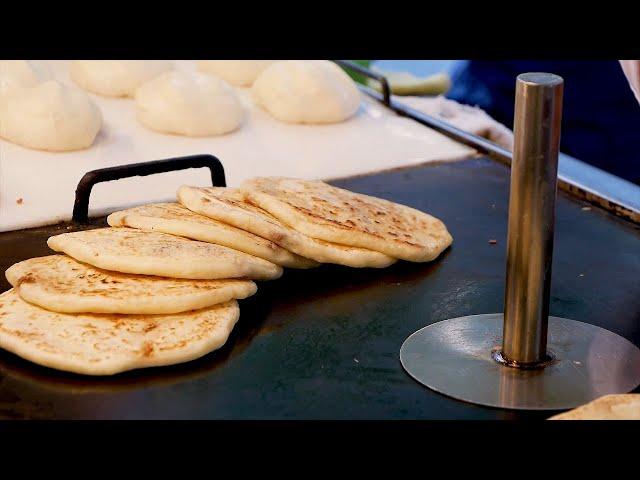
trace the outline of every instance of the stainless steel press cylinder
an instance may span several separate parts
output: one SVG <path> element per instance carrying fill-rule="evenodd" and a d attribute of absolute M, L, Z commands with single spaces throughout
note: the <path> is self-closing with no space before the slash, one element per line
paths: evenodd
<path fill-rule="evenodd" d="M 525 73 L 517 77 L 514 125 L 514 147 L 511 168 L 511 183 L 508 226 L 507 259 L 502 355 L 507 362 L 515 366 L 536 364 L 546 359 L 547 330 L 554 231 L 558 160 L 562 110 L 563 78 L 547 73 Z"/>

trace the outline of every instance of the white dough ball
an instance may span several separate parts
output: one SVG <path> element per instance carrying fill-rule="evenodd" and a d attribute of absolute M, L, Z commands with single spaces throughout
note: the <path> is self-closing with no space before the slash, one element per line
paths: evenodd
<path fill-rule="evenodd" d="M 42 65 L 35 62 L 23 60 L 0 60 L 0 102 L 4 101 L 24 88 L 33 87 L 42 82 L 51 79 L 51 73 Z"/>
<path fill-rule="evenodd" d="M 70 70 L 71 77 L 76 84 L 85 90 L 104 96 L 113 97 L 133 97 L 137 88 L 142 84 L 173 68 L 170 61 L 140 60 L 76 60 L 71 63 Z"/>
<path fill-rule="evenodd" d="M 327 60 L 291 60 L 276 62 L 264 70 L 255 82 L 252 89 L 254 100 L 278 120 L 290 123 L 334 123 L 346 120 L 358 110 L 361 100 L 360 92 L 351 78 L 336 64 Z"/>
<path fill-rule="evenodd" d="M 32 149 L 52 151 L 68 151 L 84 149 L 92 144 L 102 125 L 102 116 L 100 110 L 91 100 L 86 93 L 76 88 L 66 86 L 56 81 L 51 80 L 39 84 L 31 88 L 25 88 L 18 94 L 9 98 L 0 111 L 0 137 L 12 142 Z"/>
<path fill-rule="evenodd" d="M 222 80 L 213 76 L 196 72 L 170 71 L 146 83 L 139 88 L 136 95 L 137 118 L 145 127 L 159 132 L 190 136 L 208 136 L 225 134 L 238 128 L 242 122 L 244 113 L 241 103 L 232 87 Z"/>
<path fill-rule="evenodd" d="M 199 71 L 216 75 L 231 84 L 236 86 L 247 87 L 251 86 L 262 71 L 271 64 L 275 62 L 274 60 L 203 60 L 197 62 L 197 67 Z"/>

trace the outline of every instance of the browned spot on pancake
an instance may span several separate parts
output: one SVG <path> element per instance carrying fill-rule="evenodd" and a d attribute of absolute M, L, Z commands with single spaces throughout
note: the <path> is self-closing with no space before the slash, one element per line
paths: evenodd
<path fill-rule="evenodd" d="M 102 318 L 115 322 L 114 328 L 119 329 L 127 324 L 126 323 L 122 318 L 121 318 L 115 315 L 106 315 Z"/>
<path fill-rule="evenodd" d="M 19 338 L 28 339 L 35 339 L 39 338 L 43 335 L 42 334 L 35 332 L 24 332 L 19 330 L 15 330 L 7 328 L 0 327 L 0 331 L 2 331 L 8 334 L 13 335 Z"/>
<path fill-rule="evenodd" d="M 403 240 L 401 240 L 401 242 L 407 245 L 416 247 L 420 247 L 422 245 L 411 242 Z"/>
<path fill-rule="evenodd" d="M 340 222 L 332 219 L 326 218 L 325 216 L 316 214 L 310 210 L 306 208 L 297 206 L 296 205 L 292 205 L 293 208 L 309 216 L 320 220 L 323 222 L 330 223 L 338 227 L 343 229 L 347 229 L 351 230 L 351 228 L 347 227 Z"/>
<path fill-rule="evenodd" d="M 279 244 L 285 240 L 286 236 L 285 234 L 279 231 L 272 234 L 270 240 L 275 243 L 278 244 Z"/>
<path fill-rule="evenodd" d="M 185 347 L 184 346 L 188 343 L 184 340 L 183 340 L 176 343 L 170 344 L 159 348 L 159 350 L 164 351 L 172 350 L 173 349 Z"/>
<path fill-rule="evenodd" d="M 145 357 L 149 357 L 153 355 L 154 348 L 152 343 L 150 342 L 144 342 L 143 346 L 142 347 L 141 354 Z"/>
<path fill-rule="evenodd" d="M 147 333 L 153 330 L 159 326 L 156 323 L 152 322 L 151 322 L 144 327 L 144 332 Z"/>
<path fill-rule="evenodd" d="M 21 286 L 23 284 L 35 283 L 36 282 L 36 278 L 35 277 L 32 273 L 28 273 L 18 279 L 16 286 L 17 287 Z"/>

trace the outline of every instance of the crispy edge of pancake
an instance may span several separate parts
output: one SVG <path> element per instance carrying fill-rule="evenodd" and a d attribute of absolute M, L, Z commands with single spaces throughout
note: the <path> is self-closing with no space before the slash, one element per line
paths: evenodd
<path fill-rule="evenodd" d="M 198 213 L 229 223 L 239 228 L 251 228 L 254 233 L 270 240 L 302 256 L 324 263 L 336 264 L 356 268 L 383 268 L 395 263 L 397 259 L 377 251 L 344 245 L 340 245 L 311 238 L 287 226 L 267 212 L 244 199 L 244 195 L 239 189 L 229 189 L 230 198 L 224 198 L 223 194 L 211 193 L 212 188 L 192 187 L 184 185 L 178 191 L 178 198 L 186 207 L 192 209 Z M 216 192 L 227 190 L 220 188 Z"/>
<path fill-rule="evenodd" d="M 257 289 L 255 282 L 244 279 L 196 280 L 143 276 L 103 270 L 77 261 L 64 255 L 51 255 L 44 257 L 37 257 L 18 262 L 7 269 L 5 275 L 10 284 L 23 300 L 53 312 L 66 313 L 142 314 L 167 314 L 178 313 L 205 308 L 236 299 L 244 299 L 256 293 Z M 68 262 L 70 266 L 80 269 L 79 273 L 83 278 L 73 287 L 67 283 L 72 277 L 65 277 L 66 292 L 53 283 L 54 278 L 46 278 L 44 283 L 31 265 L 35 262 L 45 262 L 38 268 L 48 268 L 51 261 Z M 154 291 L 153 295 L 126 297 L 120 299 L 121 295 L 109 295 L 114 288 L 118 294 L 126 293 L 137 279 L 143 279 L 144 283 L 153 287 L 166 283 L 185 283 L 186 287 L 181 290 L 188 293 L 173 294 L 163 294 L 162 290 Z M 109 280 L 103 290 L 92 294 L 83 292 L 87 289 L 91 290 L 91 279 L 85 277 L 95 275 L 100 276 L 100 286 L 104 277 L 111 280 L 119 280 L 115 287 Z M 197 287 L 198 283 L 214 283 L 214 288 L 201 289 Z"/>
<path fill-rule="evenodd" d="M 0 316 L 0 347 L 22 358 L 42 366 L 64 371 L 93 376 L 112 375 L 130 370 L 185 363 L 194 360 L 222 347 L 227 341 L 229 336 L 240 316 L 240 310 L 236 300 L 223 304 L 215 305 L 206 309 L 194 311 L 193 315 L 200 315 L 207 311 L 227 309 L 223 314 L 221 329 L 213 328 L 210 332 L 210 337 L 200 342 L 192 342 L 190 348 L 174 349 L 169 352 L 164 351 L 161 355 L 154 355 L 155 347 L 149 340 L 144 341 L 138 354 L 125 357 L 99 366 L 78 358 L 65 352 L 47 350 L 46 340 L 38 339 L 36 334 L 25 328 L 21 330 L 8 330 Z M 0 312 L 2 312 L 6 301 L 11 301 L 12 297 L 22 304 L 17 309 L 25 309 L 25 318 L 33 314 L 64 318 L 66 316 L 87 319 L 104 317 L 106 315 L 92 314 L 70 314 L 50 312 L 23 301 L 12 288 L 0 295 Z M 167 317 L 175 316 L 179 318 L 186 318 L 186 314 L 146 316 L 150 322 L 155 316 L 157 321 Z M 127 315 L 121 315 L 121 320 L 126 320 Z M 178 340 L 178 344 L 186 340 Z"/>
<path fill-rule="evenodd" d="M 423 233 L 431 239 L 427 242 L 416 237 L 414 242 L 404 238 L 394 232 L 389 231 L 378 233 L 366 231 L 355 223 L 341 222 L 321 215 L 317 215 L 308 209 L 302 209 L 267 192 L 259 181 L 272 177 L 259 177 L 243 182 L 240 188 L 250 202 L 265 210 L 288 226 L 308 236 L 329 242 L 374 250 L 404 260 L 416 262 L 425 262 L 432 261 L 451 245 L 453 239 L 444 222 L 431 215 L 408 206 L 334 187 L 324 182 L 314 182 L 324 185 L 333 195 L 333 190 L 344 191 L 345 195 L 361 198 L 366 208 L 385 214 L 381 217 L 387 224 L 393 215 L 383 210 L 398 209 L 405 215 L 412 215 L 432 223 L 438 227 L 437 231 Z M 303 180 L 282 178 L 286 180 L 307 182 Z"/>

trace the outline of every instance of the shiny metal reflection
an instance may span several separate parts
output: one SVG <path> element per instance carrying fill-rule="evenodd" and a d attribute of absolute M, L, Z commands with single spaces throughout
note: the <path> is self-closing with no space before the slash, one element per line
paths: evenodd
<path fill-rule="evenodd" d="M 554 232 L 558 159 L 562 110 L 563 78 L 547 73 L 526 73 L 517 77 L 514 125 L 514 147 L 511 174 L 507 251 L 506 284 L 504 307 L 505 317 L 502 356 L 516 364 L 531 364 L 545 361 Z"/>
<path fill-rule="evenodd" d="M 597 326 L 571 320 L 548 316 L 555 216 L 558 158 L 563 89 L 563 78 L 547 73 L 529 73 L 518 76 L 517 83 L 508 231 L 505 306 L 505 313 L 469 316 L 447 320 L 427 326 L 411 335 L 401 347 L 400 359 L 405 370 L 416 380 L 434 390 L 464 401 L 501 408 L 555 410 L 574 408 L 606 394 L 630 392 L 640 383 L 640 350 L 624 338 Z"/>
<path fill-rule="evenodd" d="M 573 408 L 606 394 L 632 391 L 640 382 L 640 350 L 624 338 L 605 329 L 581 322 L 555 317 L 548 317 L 548 346 L 557 359 L 545 368 L 535 369 L 522 369 L 506 367 L 492 359 L 491 350 L 501 343 L 503 314 L 485 314 L 450 319 L 427 326 L 408 337 L 400 349 L 401 363 L 410 376 L 427 387 L 456 399 L 489 406 L 511 409 L 558 410 Z"/>

